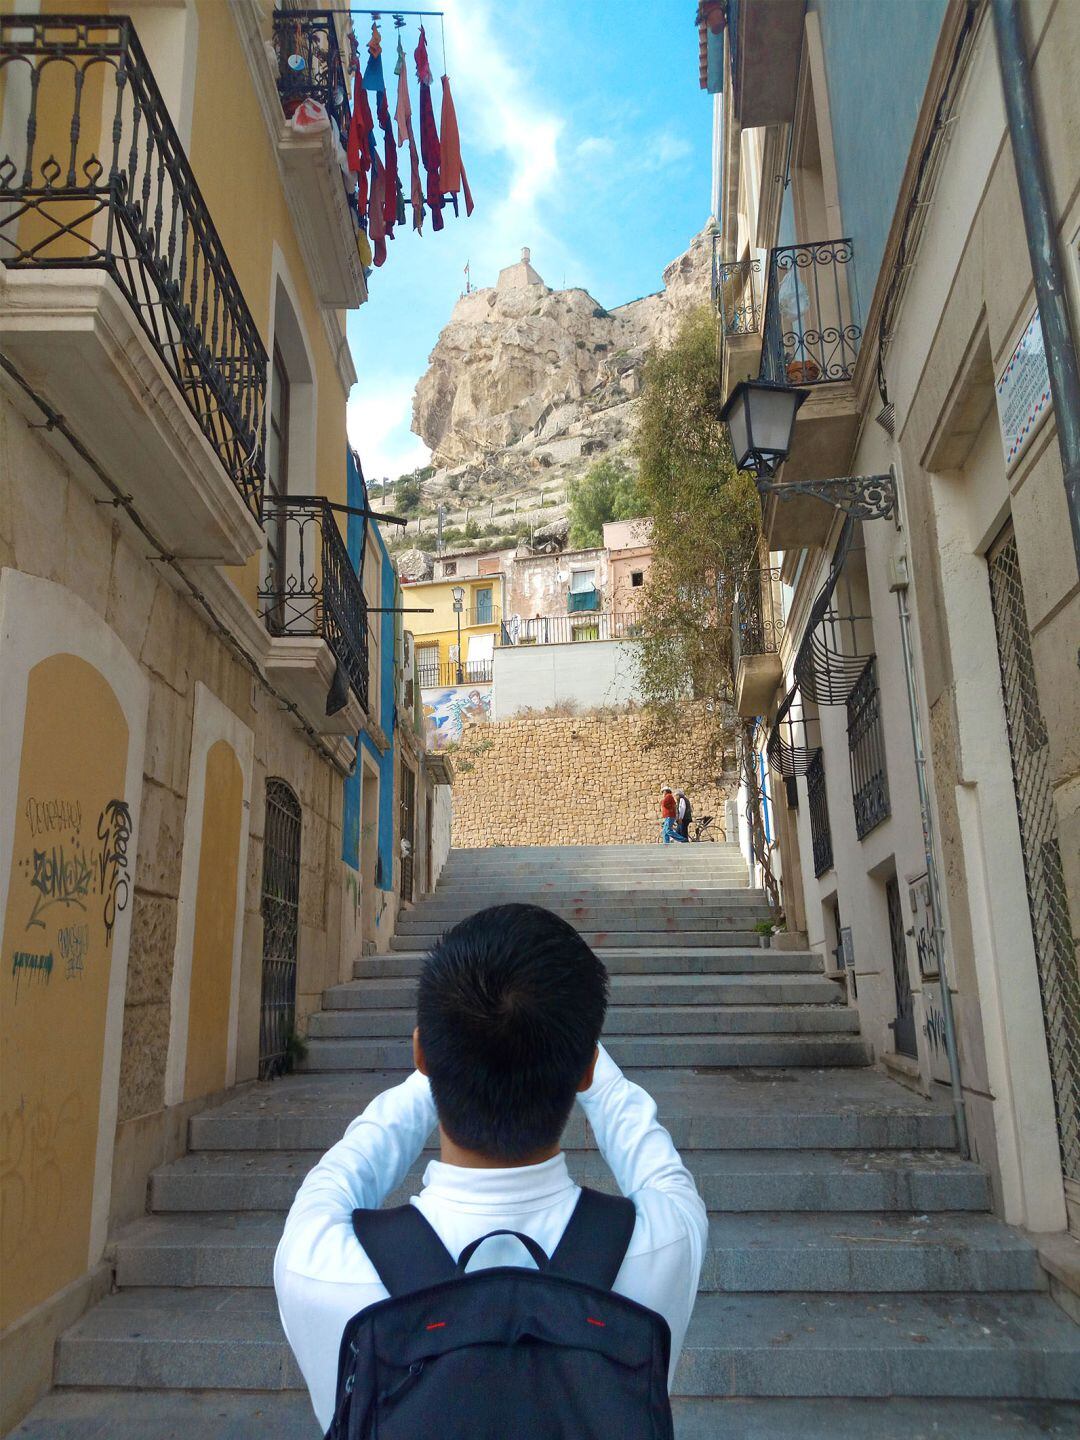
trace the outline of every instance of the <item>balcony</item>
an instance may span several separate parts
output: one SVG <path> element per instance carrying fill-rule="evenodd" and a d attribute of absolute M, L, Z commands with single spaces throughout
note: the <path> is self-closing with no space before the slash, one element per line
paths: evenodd
<path fill-rule="evenodd" d="M 492 604 L 469 607 L 462 612 L 462 628 L 489 628 L 501 625 L 501 610 L 499 606 Z"/>
<path fill-rule="evenodd" d="M 260 615 L 271 637 L 267 675 L 321 733 L 355 735 L 369 706 L 368 626 L 367 603 L 330 503 L 322 497 L 288 497 L 268 504 L 266 518 L 268 548 L 264 579 L 258 593 Z M 326 703 L 336 680 L 344 704 L 328 716 Z"/>
<path fill-rule="evenodd" d="M 848 238 L 773 248 L 769 256 L 759 379 L 809 389 L 808 398 L 799 409 L 790 453 L 780 478 L 794 481 L 828 478 L 846 473 L 857 436 L 858 414 L 853 379 L 862 334 L 852 243 Z M 823 542 L 833 518 L 830 508 L 813 497 L 801 496 L 783 502 L 773 496 L 766 505 L 766 536 L 771 549 L 789 549 Z"/>
<path fill-rule="evenodd" d="M 759 370 L 762 344 L 761 335 L 762 306 L 761 301 L 761 260 L 749 258 L 729 263 L 717 261 L 714 249 L 713 289 L 722 338 L 722 360 L 721 391 L 725 402 L 738 381 L 756 377 Z"/>
<path fill-rule="evenodd" d="M 270 66 L 254 7 L 237 7 L 242 34 L 280 164 L 284 189 L 297 237 L 320 304 L 332 308 L 356 308 L 367 300 L 367 288 L 358 249 L 358 220 L 338 156 L 344 152 L 351 118 L 347 72 L 341 52 L 337 19 L 344 20 L 344 12 L 309 10 L 275 10 L 272 25 L 273 71 Z M 299 133 L 287 122 L 297 107 L 308 98 L 326 106 L 331 128 L 313 133 Z"/>
<path fill-rule="evenodd" d="M 806 776 L 814 871 L 815 877 L 819 878 L 833 867 L 833 851 L 825 774 L 822 749 L 817 749 L 806 771 Z"/>
<path fill-rule="evenodd" d="M 783 124 L 793 120 L 804 23 L 805 0 L 728 0 L 728 44 L 731 63 L 735 115 L 741 127 L 747 129 Z"/>
<path fill-rule="evenodd" d="M 738 714 L 745 718 L 768 714 L 783 676 L 779 653 L 784 627 L 780 590 L 780 571 L 777 566 L 749 572 L 737 588 L 733 610 L 733 669 L 735 677 L 735 701 Z"/>
<path fill-rule="evenodd" d="M 493 677 L 493 662 L 489 660 L 466 660 L 459 663 L 453 660 L 443 662 L 418 664 L 417 676 L 421 689 L 444 688 L 463 685 L 491 684 Z"/>
<path fill-rule="evenodd" d="M 640 637 L 642 630 L 641 618 L 633 613 L 596 612 L 583 614 L 579 619 L 572 615 L 535 617 L 530 619 L 515 619 L 503 626 L 500 641 L 500 647 L 577 643 L 596 640 L 620 640 Z"/>
<path fill-rule="evenodd" d="M 881 714 L 881 697 L 876 675 L 876 657 L 871 656 L 847 700 L 848 740 L 853 802 L 857 836 L 861 841 L 889 816 L 891 811 Z"/>
<path fill-rule="evenodd" d="M 122 483 L 142 517 L 176 557 L 239 565 L 260 548 L 267 354 L 129 19 L 12 16 L 0 20 L 0 86 L 5 98 L 5 133 L 0 148 L 0 258 L 3 262 L 0 346 L 25 378 L 65 419 L 105 471 Z"/>
<path fill-rule="evenodd" d="M 600 612 L 602 597 L 599 591 L 594 589 L 577 591 L 567 591 L 567 610 L 569 614 L 588 613 Z"/>

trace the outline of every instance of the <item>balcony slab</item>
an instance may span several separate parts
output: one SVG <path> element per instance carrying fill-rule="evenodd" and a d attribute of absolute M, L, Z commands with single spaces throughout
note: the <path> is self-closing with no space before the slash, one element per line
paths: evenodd
<path fill-rule="evenodd" d="M 855 389 L 851 382 L 836 382 L 811 386 L 809 395 L 798 411 L 790 453 L 779 475 L 779 482 L 832 479 L 849 474 L 858 431 L 859 415 Z M 772 493 L 765 501 L 763 527 L 768 545 L 773 550 L 794 550 L 824 543 L 836 513 L 829 504 L 813 496 L 799 495 L 786 500 Z"/>
<path fill-rule="evenodd" d="M 737 713 L 744 718 L 751 718 L 769 713 L 783 677 L 783 671 L 779 654 L 740 655 L 736 676 L 735 699 Z"/>
<path fill-rule="evenodd" d="M 335 674 L 336 660 L 329 646 L 323 639 L 313 636 L 269 637 L 264 669 L 270 682 L 295 704 L 314 729 L 321 734 L 354 736 L 365 727 L 365 717 L 359 699 L 351 688 L 345 706 L 330 717 L 326 713 L 326 699 Z"/>
<path fill-rule="evenodd" d="M 744 380 L 757 379 L 760 367 L 762 340 L 760 333 L 748 334 L 725 335 L 723 343 L 721 384 L 722 392 L 722 403 L 726 403 L 737 384 Z"/>
<path fill-rule="evenodd" d="M 239 565 L 262 548 L 263 531 L 213 449 L 123 294 L 106 272 L 86 269 L 0 269 L 0 346 L 33 389 L 61 415 L 105 472 L 131 496 L 133 505 L 170 553 L 180 559 Z M 43 428 L 39 433 L 71 464 L 72 454 L 62 436 Z M 80 472 L 97 498 L 103 498 L 100 484 L 87 467 Z"/>
<path fill-rule="evenodd" d="M 281 160 L 287 200 L 296 232 L 321 305 L 348 310 L 359 306 L 367 300 L 367 287 L 357 247 L 357 230 L 343 189 L 341 173 L 330 134 L 326 131 L 308 136 L 297 135 L 282 118 L 277 137 L 278 152 Z"/>

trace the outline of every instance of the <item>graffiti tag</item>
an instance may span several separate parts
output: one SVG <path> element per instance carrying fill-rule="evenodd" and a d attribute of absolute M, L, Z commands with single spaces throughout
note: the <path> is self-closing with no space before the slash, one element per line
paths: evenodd
<path fill-rule="evenodd" d="M 20 980 L 24 978 L 29 985 L 37 981 L 46 985 L 51 977 L 54 961 L 52 952 L 41 953 L 25 951 L 14 951 L 11 976 L 15 979 L 15 998 L 18 999 Z"/>
<path fill-rule="evenodd" d="M 57 798 L 41 800 L 31 796 L 26 802 L 26 815 L 32 839 L 42 834 L 65 830 L 79 831 L 82 821 L 81 804 L 76 800 L 68 800 Z"/>
<path fill-rule="evenodd" d="M 85 961 L 89 951 L 89 924 L 78 924 L 60 928 L 57 933 L 57 940 L 61 960 L 65 962 L 67 979 L 75 978 L 83 973 Z"/>
<path fill-rule="evenodd" d="M 127 853 L 132 827 L 130 808 L 123 800 L 115 799 L 108 802 L 99 818 L 96 837 L 103 842 L 99 860 L 99 873 L 100 891 L 104 899 L 103 909 L 106 943 L 110 941 L 117 914 L 126 908 L 129 896 L 128 858 Z"/>
<path fill-rule="evenodd" d="M 45 923 L 41 916 L 54 905 L 72 906 L 85 910 L 93 879 L 92 869 L 81 848 L 74 848 L 69 852 L 61 845 L 48 850 L 33 850 L 33 869 L 30 884 L 37 893 L 26 928 L 37 927 L 44 929 Z"/>

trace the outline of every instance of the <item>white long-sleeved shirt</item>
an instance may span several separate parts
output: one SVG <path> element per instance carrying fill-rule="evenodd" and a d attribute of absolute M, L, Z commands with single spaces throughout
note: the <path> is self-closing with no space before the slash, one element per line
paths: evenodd
<path fill-rule="evenodd" d="M 303 1373 L 319 1423 L 325 1432 L 333 1417 L 340 1338 L 351 1316 L 388 1295 L 353 1232 L 353 1209 L 377 1207 L 402 1181 L 438 1121 L 427 1079 L 417 1072 L 373 1101 L 307 1176 L 291 1208 L 275 1257 L 274 1278 L 282 1324 Z M 641 1088 L 629 1081 L 601 1046 L 592 1086 L 578 1097 L 601 1152 L 623 1193 L 634 1201 L 638 1219 L 613 1289 L 661 1314 L 669 1324 L 672 1344 L 669 1383 L 679 1356 L 695 1298 L 707 1235 L 707 1215 L 702 1201 L 666 1130 L 657 1122 L 655 1101 Z M 547 1254 L 552 1254 L 574 1210 L 580 1188 L 569 1176 L 563 1153 L 541 1164 L 499 1169 L 464 1168 L 433 1161 L 426 1167 L 422 1192 L 413 1200 L 454 1258 L 475 1238 L 504 1227 L 533 1237 Z M 518 1240 L 502 1235 L 481 1246 L 473 1265 L 534 1265 Z"/>

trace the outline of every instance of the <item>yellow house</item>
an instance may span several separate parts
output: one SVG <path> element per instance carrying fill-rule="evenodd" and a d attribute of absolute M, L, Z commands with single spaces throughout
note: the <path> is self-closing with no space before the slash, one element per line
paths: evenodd
<path fill-rule="evenodd" d="M 346 399 L 356 378 L 345 337 L 345 313 L 367 299 L 360 238 L 332 127 L 299 131 L 286 113 L 306 95 L 325 100 L 340 131 L 347 127 L 345 11 L 275 10 L 269 0 L 52 0 L 45 16 L 3 0 L 0 29 L 0 506 L 0 1084 L 1 1432 L 50 1384 L 55 1337 L 111 1285 L 106 1238 L 145 1208 L 149 1173 L 185 1150 L 188 1120 L 225 1090 L 285 1068 L 324 989 L 349 976 L 363 897 L 342 875 L 344 777 L 362 773 L 361 835 L 376 833 L 385 768 L 383 629 L 367 611 L 385 604 L 384 561 L 370 542 L 358 577 L 363 521 L 346 515 Z"/>
<path fill-rule="evenodd" d="M 404 603 L 409 609 L 431 607 L 431 614 L 411 613 L 407 622 L 415 640 L 418 679 L 422 689 L 489 683 L 492 678 L 493 650 L 499 641 L 505 606 L 505 574 L 500 572 L 409 583 L 404 589 Z"/>

